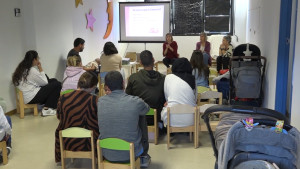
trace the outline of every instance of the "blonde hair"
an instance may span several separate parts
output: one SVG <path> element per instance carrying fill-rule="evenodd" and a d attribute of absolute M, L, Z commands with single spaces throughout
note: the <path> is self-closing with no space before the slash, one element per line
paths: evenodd
<path fill-rule="evenodd" d="M 81 62 L 81 58 L 78 56 L 75 55 L 73 56 L 68 57 L 67 64 L 67 66 L 80 66 Z"/>
<path fill-rule="evenodd" d="M 207 41 L 207 34 L 204 32 L 202 32 L 201 31 L 200 36 L 203 35 L 205 37 L 205 41 Z"/>
<path fill-rule="evenodd" d="M 167 33 L 165 37 L 167 42 L 167 36 L 170 36 L 171 38 L 172 43 L 173 41 L 173 37 L 171 33 Z"/>

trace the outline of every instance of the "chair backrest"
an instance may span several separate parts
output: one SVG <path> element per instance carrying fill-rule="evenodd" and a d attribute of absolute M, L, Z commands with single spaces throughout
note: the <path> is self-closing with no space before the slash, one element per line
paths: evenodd
<path fill-rule="evenodd" d="M 222 102 L 222 94 L 221 92 L 213 91 L 207 91 L 202 93 L 201 93 L 197 96 L 199 97 L 198 99 L 198 103 L 201 103 L 201 99 L 219 99 L 219 103 L 221 106 Z M 207 103 L 206 101 L 205 103 Z"/>
<path fill-rule="evenodd" d="M 92 131 L 90 130 L 78 127 L 72 127 L 70 128 L 66 128 L 68 129 L 61 130 L 62 136 L 62 137 L 75 138 L 87 138 L 91 137 L 91 135 Z"/>
<path fill-rule="evenodd" d="M 98 164 L 98 168 L 104 168 L 108 167 L 113 168 L 127 168 L 134 169 L 136 166 L 136 164 L 139 164 L 139 158 L 137 159 L 137 163 L 136 163 L 134 151 L 134 144 L 118 138 L 105 138 L 97 141 L 97 146 Z M 122 163 L 106 163 L 104 166 L 103 162 L 104 163 L 102 151 L 102 148 L 113 150 L 125 151 L 129 151 L 130 153 L 130 165 Z"/>
<path fill-rule="evenodd" d="M 150 109 L 146 115 L 149 116 L 154 116 L 154 110 L 155 109 L 151 108 Z"/>
<path fill-rule="evenodd" d="M 75 90 L 73 89 L 68 89 L 66 90 L 61 92 L 60 95 L 63 95 L 71 92 Z"/>
<path fill-rule="evenodd" d="M 197 86 L 197 91 L 198 93 L 202 93 L 206 91 L 210 91 L 212 89 L 202 86 Z"/>
<path fill-rule="evenodd" d="M 129 151 L 130 149 L 130 143 L 124 140 L 117 138 L 106 138 L 99 141 L 99 143 L 100 147 L 102 148 L 114 150 L 124 150 L 122 151 L 126 150 Z"/>
<path fill-rule="evenodd" d="M 167 111 L 171 113 L 169 114 L 191 114 L 195 113 L 195 107 L 191 106 L 192 105 L 182 104 L 176 104 L 176 105 L 166 108 L 169 110 Z"/>
<path fill-rule="evenodd" d="M 24 102 L 23 94 L 21 90 L 20 90 L 16 87 L 15 86 L 16 94 L 16 98 L 18 103 L 16 104 L 21 103 L 23 104 Z"/>

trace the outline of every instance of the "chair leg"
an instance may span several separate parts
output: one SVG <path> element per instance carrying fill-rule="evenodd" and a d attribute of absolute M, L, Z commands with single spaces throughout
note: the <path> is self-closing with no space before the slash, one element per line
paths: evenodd
<path fill-rule="evenodd" d="M 190 138 L 191 143 L 193 139 L 192 138 L 192 132 L 190 132 L 189 134 Z"/>
<path fill-rule="evenodd" d="M 25 112 L 24 107 L 20 107 L 19 110 L 20 108 L 20 118 L 23 119 L 24 118 L 24 114 Z"/>
<path fill-rule="evenodd" d="M 8 159 L 6 146 L 6 142 L 4 140 L 2 143 L 1 141 L 2 153 L 3 159 L 3 163 L 5 166 L 8 162 Z"/>
<path fill-rule="evenodd" d="M 34 116 L 37 116 L 38 114 L 38 109 L 36 104 L 34 107 Z"/>
<path fill-rule="evenodd" d="M 157 128 L 156 127 L 155 131 L 154 135 L 155 133 L 155 137 L 154 140 L 155 138 L 154 143 L 156 146 L 158 143 L 158 136 L 159 136 L 158 132 L 159 132 Z"/>
<path fill-rule="evenodd" d="M 92 154 L 92 169 L 96 169 L 95 162 L 95 156 L 96 155 Z"/>
<path fill-rule="evenodd" d="M 171 148 L 170 147 L 170 133 L 168 129 L 167 131 L 167 149 Z"/>
<path fill-rule="evenodd" d="M 136 169 L 140 169 L 140 158 L 137 159 L 135 165 L 136 163 Z"/>

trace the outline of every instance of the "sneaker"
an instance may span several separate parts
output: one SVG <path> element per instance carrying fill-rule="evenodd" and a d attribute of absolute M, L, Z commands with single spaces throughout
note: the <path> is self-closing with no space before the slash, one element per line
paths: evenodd
<path fill-rule="evenodd" d="M 7 147 L 7 155 L 8 157 L 11 151 L 11 147 Z"/>
<path fill-rule="evenodd" d="M 140 156 L 140 167 L 143 168 L 147 168 L 149 165 L 151 161 L 151 157 L 147 154 L 146 156 Z"/>
<path fill-rule="evenodd" d="M 56 115 L 56 110 L 52 109 L 53 108 L 49 108 L 47 109 L 43 109 L 42 112 L 42 116 L 49 116 Z"/>

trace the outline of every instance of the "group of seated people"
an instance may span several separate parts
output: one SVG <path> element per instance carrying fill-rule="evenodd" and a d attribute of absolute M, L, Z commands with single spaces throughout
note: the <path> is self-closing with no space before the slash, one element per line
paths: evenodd
<path fill-rule="evenodd" d="M 124 85 L 124 78 L 120 72 L 122 63 L 122 59 L 113 43 L 108 41 L 104 46 L 100 61 L 97 58 L 93 63 L 89 63 L 87 67 L 83 67 L 79 53 L 84 49 L 84 40 L 77 38 L 74 42 L 74 48 L 69 52 L 68 57 L 67 65 L 62 83 L 54 79 L 49 79 L 43 70 L 40 62 L 38 53 L 32 50 L 27 52 L 25 57 L 15 70 L 12 78 L 13 84 L 23 92 L 25 103 L 35 103 L 44 104 L 42 115 L 56 115 L 60 122 L 55 133 L 55 161 L 59 163 L 61 159 L 60 154 L 59 131 L 71 127 L 82 127 L 93 131 L 95 140 L 111 137 L 117 137 L 134 143 L 136 157 L 141 157 L 141 167 L 147 167 L 150 161 L 150 157 L 148 153 L 149 148 L 147 124 L 153 124 L 153 117 L 145 116 L 150 108 L 157 109 L 159 121 L 166 125 L 167 121 L 167 108 L 177 104 L 187 104 L 192 106 L 196 106 L 197 93 L 197 86 L 202 86 L 209 87 L 208 82 L 209 70 L 208 66 L 211 62 L 210 55 L 210 46 L 206 39 L 206 35 L 201 34 L 201 41 L 197 46 L 198 50 L 193 51 L 190 61 L 183 57 L 172 60 L 172 74 L 164 75 L 153 69 L 154 65 L 154 58 L 151 52 L 147 50 L 140 53 L 140 61 L 144 68 L 138 72 L 133 74 L 129 77 L 127 86 Z M 71 150 L 90 150 L 91 146 L 88 140 L 76 139 L 63 139 L 66 149 Z M 193 114 L 171 116 L 171 125 L 177 127 L 188 126 L 194 123 Z M 129 154 L 126 153 L 104 150 L 103 154 L 106 159 L 113 162 L 129 162 Z M 90 68 L 95 69 L 101 62 L 101 67 L 100 74 L 101 80 L 104 84 L 105 96 L 99 98 L 93 93 L 97 87 L 98 81 L 97 75 Z M 164 54 L 175 49 L 169 44 L 164 44 Z M 69 93 L 60 95 L 61 91 L 69 89 L 74 89 Z M 170 33 L 166 39 L 174 42 Z M 205 63 L 204 55 L 208 55 L 207 63 Z M 170 62 L 167 60 L 163 62 L 167 65 Z"/>

